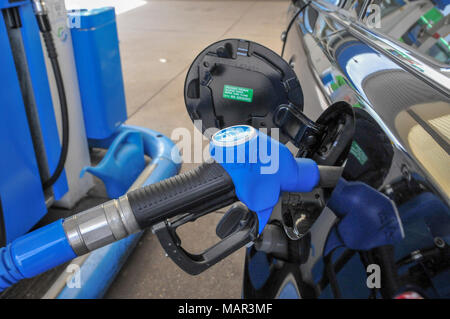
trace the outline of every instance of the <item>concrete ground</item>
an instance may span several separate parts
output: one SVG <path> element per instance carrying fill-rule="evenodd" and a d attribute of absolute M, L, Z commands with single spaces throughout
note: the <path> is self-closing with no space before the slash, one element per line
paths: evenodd
<path fill-rule="evenodd" d="M 280 35 L 285 26 L 288 1 L 149 1 L 144 5 L 119 15 L 117 21 L 129 118 L 127 123 L 152 128 L 170 137 L 175 128 L 187 128 L 193 133 L 194 129 L 184 105 L 183 90 L 185 76 L 190 64 L 199 52 L 212 42 L 227 38 L 243 38 L 260 43 L 279 53 L 281 49 Z M 147 231 L 107 293 L 105 298 L 240 298 L 243 273 L 244 252 L 242 249 L 225 260 L 199 275 L 194 277 L 183 272 L 165 255 L 156 237 Z M 187 248 L 195 252 L 199 252 L 216 242 L 215 227 L 221 216 L 216 212 L 180 229 L 180 236 Z M 199 164 L 193 163 L 184 163 L 181 171 L 188 170 Z"/>

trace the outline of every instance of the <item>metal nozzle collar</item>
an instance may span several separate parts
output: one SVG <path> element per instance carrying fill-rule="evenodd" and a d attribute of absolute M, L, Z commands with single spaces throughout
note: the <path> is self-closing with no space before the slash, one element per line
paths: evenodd
<path fill-rule="evenodd" d="M 85 254 L 91 251 L 123 238 L 140 230 L 130 206 L 127 196 L 125 195 L 116 200 L 112 200 L 77 214 L 64 220 L 63 226 L 70 244 L 76 254 L 80 256 Z"/>
<path fill-rule="evenodd" d="M 33 8 L 35 14 L 41 14 L 39 15 L 46 14 L 47 14 L 47 7 L 45 3 L 45 1 L 41 0 L 32 0 Z"/>

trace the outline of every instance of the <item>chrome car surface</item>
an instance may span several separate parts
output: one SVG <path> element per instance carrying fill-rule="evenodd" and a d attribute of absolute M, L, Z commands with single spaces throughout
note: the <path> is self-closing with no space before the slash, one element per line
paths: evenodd
<path fill-rule="evenodd" d="M 450 243 L 450 155 L 450 3 L 446 0 L 354 0 L 312 1 L 296 19 L 288 35 L 284 57 L 295 70 L 303 87 L 305 99 L 304 113 L 314 119 L 329 105 L 338 101 L 345 101 L 354 107 L 356 118 L 355 138 L 345 167 L 344 178 L 361 181 L 383 192 L 393 200 L 398 208 L 405 232 L 405 238 L 395 246 L 395 260 L 444 242 L 447 248 Z M 312 246 L 316 248 L 306 263 L 301 266 L 283 263 L 248 249 L 244 283 L 244 297 L 276 297 L 285 286 L 288 273 L 300 297 L 331 297 L 330 287 L 321 285 L 323 264 L 318 256 L 331 226 L 335 220 L 331 212 L 324 212 L 311 230 Z M 430 297 L 450 297 L 450 260 L 425 259 L 420 255 L 417 260 L 406 265 L 398 265 L 398 287 L 416 287 Z M 367 298 L 371 292 L 366 285 L 367 272 L 356 255 L 350 256 L 337 277 L 344 298 Z M 288 11 L 289 20 L 308 1 L 300 0 L 292 3 Z M 257 268 L 252 260 L 256 254 L 259 260 Z M 378 22 L 372 13 L 380 13 Z"/>

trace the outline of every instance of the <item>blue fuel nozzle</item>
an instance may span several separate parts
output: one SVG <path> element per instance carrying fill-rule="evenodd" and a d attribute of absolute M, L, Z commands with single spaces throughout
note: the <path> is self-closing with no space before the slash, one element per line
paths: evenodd
<path fill-rule="evenodd" d="M 319 168 L 313 160 L 304 158 L 295 158 L 286 146 L 253 127 L 245 125 L 237 125 L 222 130 L 213 135 L 210 145 L 210 154 L 227 172 L 232 178 L 235 188 L 236 196 L 251 210 L 257 213 L 259 224 L 259 233 L 261 233 L 269 220 L 273 209 L 279 199 L 281 192 L 310 192 L 318 185 L 320 177 Z"/>

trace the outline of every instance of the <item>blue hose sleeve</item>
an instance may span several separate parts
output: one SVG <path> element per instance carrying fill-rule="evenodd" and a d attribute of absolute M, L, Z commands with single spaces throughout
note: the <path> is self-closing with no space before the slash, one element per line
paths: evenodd
<path fill-rule="evenodd" d="M 18 238 L 10 244 L 0 249 L 0 291 L 1 291 L 12 285 L 21 279 L 33 277 L 57 266 L 76 257 L 76 256 L 67 239 L 62 224 L 62 219 L 45 226 Z"/>
<path fill-rule="evenodd" d="M 2 291 L 20 280 L 24 278 L 18 269 L 14 264 L 11 252 L 11 244 L 7 245 L 8 246 L 0 248 L 0 291 Z"/>

